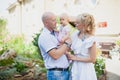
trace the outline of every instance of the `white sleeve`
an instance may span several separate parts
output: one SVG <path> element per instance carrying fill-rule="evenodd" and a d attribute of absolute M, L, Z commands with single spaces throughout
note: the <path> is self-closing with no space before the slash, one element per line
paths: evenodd
<path fill-rule="evenodd" d="M 85 46 L 87 48 L 88 48 L 92 47 L 93 43 L 97 41 L 96 40 L 95 37 L 91 37 L 87 42 Z"/>

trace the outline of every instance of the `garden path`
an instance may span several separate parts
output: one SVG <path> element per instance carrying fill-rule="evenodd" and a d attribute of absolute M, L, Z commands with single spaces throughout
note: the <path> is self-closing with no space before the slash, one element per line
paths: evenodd
<path fill-rule="evenodd" d="M 107 80 L 120 80 L 120 60 L 117 58 L 113 59 L 106 59 L 106 66 L 107 76 Z"/>

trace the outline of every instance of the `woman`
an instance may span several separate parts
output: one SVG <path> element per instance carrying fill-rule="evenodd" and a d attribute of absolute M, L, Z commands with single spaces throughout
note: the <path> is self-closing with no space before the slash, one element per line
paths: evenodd
<path fill-rule="evenodd" d="M 84 13 L 78 16 L 77 17 L 76 22 L 76 26 L 78 30 L 78 32 L 74 33 L 74 35 L 72 37 L 72 44 L 71 49 L 73 50 L 74 54 L 75 55 L 69 54 L 68 55 L 68 59 L 73 60 L 73 63 L 71 71 L 71 79 L 74 80 L 97 80 L 95 71 L 94 66 L 94 65 L 96 58 L 96 44 L 94 34 L 95 25 L 93 16 L 87 13 Z"/>

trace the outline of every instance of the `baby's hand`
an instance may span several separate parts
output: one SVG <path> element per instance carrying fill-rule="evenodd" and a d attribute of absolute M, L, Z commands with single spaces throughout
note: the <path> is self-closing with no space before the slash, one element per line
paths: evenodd
<path fill-rule="evenodd" d="M 70 34 L 69 33 L 65 33 L 67 34 L 63 36 L 61 40 L 62 42 L 66 42 L 64 41 L 70 38 Z"/>
<path fill-rule="evenodd" d="M 63 42 L 66 42 L 70 44 L 72 43 L 72 41 L 70 37 L 68 38 Z"/>

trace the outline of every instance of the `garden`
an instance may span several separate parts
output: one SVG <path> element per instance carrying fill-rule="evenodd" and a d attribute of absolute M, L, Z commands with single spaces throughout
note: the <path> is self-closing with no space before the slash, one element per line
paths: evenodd
<path fill-rule="evenodd" d="M 7 32 L 6 28 L 6 24 L 7 24 L 5 20 L 4 19 L 0 19 L 0 80 L 46 80 L 46 71 L 42 57 L 40 53 L 40 49 L 39 51 L 38 46 L 37 40 L 38 42 L 38 35 L 39 37 L 40 33 L 35 34 L 33 37 L 33 41 L 29 43 L 26 42 L 24 36 L 25 35 L 11 35 Z M 97 59 L 95 64 L 95 68 L 98 80 L 105 80 L 101 78 L 106 74 L 105 69 L 105 62 L 104 58 L 100 56 L 101 52 L 99 48 L 97 51 Z"/>

